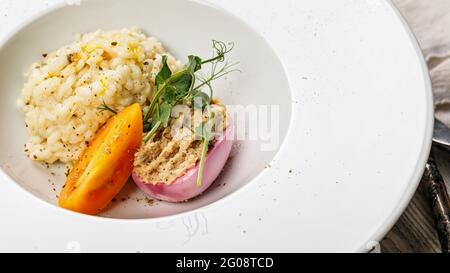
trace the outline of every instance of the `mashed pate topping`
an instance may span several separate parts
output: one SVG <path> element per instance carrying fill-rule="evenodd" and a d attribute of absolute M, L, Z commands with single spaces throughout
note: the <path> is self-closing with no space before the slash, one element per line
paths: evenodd
<path fill-rule="evenodd" d="M 141 147 L 135 157 L 134 167 L 135 173 L 151 184 L 170 184 L 183 175 L 191 168 L 195 166 L 200 159 L 202 147 L 202 139 L 197 136 L 193 131 L 199 124 L 207 118 L 205 114 L 197 113 L 192 109 L 187 113 L 181 114 L 171 122 L 171 126 L 160 130 L 155 135 L 151 141 Z M 225 106 L 218 104 L 211 104 L 211 116 L 214 120 L 214 126 L 213 131 L 215 139 L 219 138 L 227 128 L 229 120 Z M 210 146 L 213 146 L 214 140 Z"/>

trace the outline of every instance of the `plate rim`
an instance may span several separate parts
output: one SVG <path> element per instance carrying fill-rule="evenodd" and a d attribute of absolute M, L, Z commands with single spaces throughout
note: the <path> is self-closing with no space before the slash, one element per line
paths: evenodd
<path fill-rule="evenodd" d="M 369 252 L 373 251 L 376 244 L 379 244 L 395 225 L 408 207 L 417 190 L 424 172 L 431 151 L 434 122 L 434 99 L 432 89 L 432 83 L 429 70 L 423 53 L 417 38 L 408 23 L 392 0 L 385 0 L 386 4 L 396 16 L 402 25 L 416 53 L 418 59 L 420 63 L 423 76 L 426 99 L 425 103 L 427 112 L 425 134 L 421 152 L 414 171 L 412 172 L 409 184 L 399 201 L 397 206 L 393 208 L 392 212 L 369 239 L 366 244 L 358 247 L 356 252 Z M 377 243 L 374 245 L 371 243 Z"/>
<path fill-rule="evenodd" d="M 431 79 L 425 59 L 416 36 L 392 0 L 388 0 L 384 2 L 396 16 L 406 32 L 420 62 L 424 83 L 425 83 L 424 90 L 426 97 L 425 105 L 427 113 L 424 136 L 424 141 L 420 155 L 417 161 L 415 170 L 411 172 L 410 181 L 405 184 L 407 188 L 399 200 L 397 206 L 393 207 L 390 215 L 382 222 L 380 222 L 379 228 L 364 243 L 353 250 L 357 252 L 365 252 L 370 251 L 366 242 L 380 242 L 396 223 L 406 209 L 417 190 L 432 146 L 432 138 L 434 122 L 434 103 Z M 3 179 L 11 181 L 13 185 L 30 196 L 34 199 L 57 211 L 61 211 L 69 216 L 78 217 L 83 220 L 91 220 L 115 223 L 136 223 L 154 221 L 156 220 L 161 221 L 184 216 L 198 211 L 207 207 L 197 209 L 170 216 L 147 219 L 119 219 L 85 215 L 63 209 L 48 203 L 38 198 L 14 182 L 15 181 L 0 169 L 0 175 Z M 0 49 L 13 38 L 15 34 L 36 20 L 46 15 L 51 12 L 66 6 L 66 3 L 61 2 L 49 6 L 23 20 L 11 30 L 6 33 L 0 41 Z M 238 19 L 245 24 L 258 33 L 261 33 L 252 23 L 238 16 L 226 8 L 206 0 L 190 0 L 190 1 L 206 5 L 220 10 Z M 292 81 L 289 73 L 286 73 L 286 68 L 284 63 L 279 61 L 284 69 L 292 92 Z M 266 41 L 277 56 L 279 56 L 278 51 L 273 47 L 271 42 L 261 35 Z M 285 144 L 284 142 L 275 156 L 276 159 Z M 249 183 L 236 192 L 244 190 L 250 183 Z M 254 178 L 255 180 L 260 178 L 262 173 Z M 292 116 L 288 127 L 292 126 Z"/>

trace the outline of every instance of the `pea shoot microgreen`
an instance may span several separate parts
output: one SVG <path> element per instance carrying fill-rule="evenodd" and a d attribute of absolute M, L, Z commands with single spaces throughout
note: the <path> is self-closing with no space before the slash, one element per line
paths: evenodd
<path fill-rule="evenodd" d="M 213 88 L 212 83 L 216 80 L 223 77 L 232 72 L 238 71 L 235 67 L 238 63 L 230 63 L 226 61 L 226 55 L 233 50 L 235 44 L 213 40 L 213 47 L 214 53 L 212 58 L 204 60 L 197 56 L 192 55 L 188 56 L 188 62 L 183 69 L 174 73 L 170 70 L 167 57 L 165 55 L 162 60 L 162 67 L 155 80 L 155 93 L 151 100 L 149 108 L 144 117 L 144 123 L 151 123 L 151 128 L 144 137 L 143 142 L 147 143 L 158 131 L 162 127 L 166 128 L 169 124 L 170 114 L 173 107 L 178 104 L 189 102 L 193 104 L 194 108 L 204 110 L 208 113 L 213 95 Z M 199 173 L 197 181 L 197 186 L 201 186 L 202 182 L 204 165 L 208 148 L 212 139 L 212 134 L 213 120 L 210 118 L 195 129 L 196 133 L 202 140 L 202 151 L 199 163 Z M 202 67 L 207 64 L 211 64 L 210 72 L 207 75 L 201 74 Z M 200 90 L 206 86 L 209 90 L 209 95 Z M 196 84 L 197 80 L 200 83 Z"/>
<path fill-rule="evenodd" d="M 220 41 L 213 40 L 213 44 L 214 54 L 212 58 L 203 61 L 200 57 L 192 55 L 188 56 L 188 62 L 182 70 L 172 73 L 168 64 L 167 56 L 163 56 L 162 63 L 162 67 L 155 80 L 155 92 L 147 112 L 144 117 L 144 122 L 149 122 L 151 119 L 152 128 L 144 138 L 144 143 L 148 142 L 158 130 L 162 126 L 167 128 L 172 107 L 183 102 L 191 101 L 200 96 L 205 103 L 202 108 L 207 104 L 211 103 L 213 92 L 212 82 L 232 72 L 237 71 L 234 67 L 238 63 L 231 63 L 225 62 L 225 57 L 235 46 L 231 43 L 227 44 Z M 211 71 L 206 77 L 198 73 L 204 65 L 210 63 L 211 65 Z M 208 95 L 200 90 L 205 86 L 209 87 L 210 94 Z M 200 83 L 195 85 L 197 79 Z"/>
<path fill-rule="evenodd" d="M 162 128 L 167 128 L 169 125 L 172 108 L 178 104 L 187 103 L 191 104 L 196 109 L 204 110 L 210 116 L 207 120 L 202 122 L 195 130 L 196 136 L 202 139 L 202 146 L 201 157 L 199 163 L 199 171 L 197 182 L 198 188 L 202 185 L 204 166 L 208 148 L 213 138 L 212 130 L 214 122 L 211 116 L 210 107 L 213 96 L 213 88 L 212 83 L 216 80 L 225 76 L 228 74 L 239 70 L 235 68 L 238 63 L 230 63 L 226 61 L 226 55 L 233 50 L 235 44 L 213 40 L 214 55 L 209 59 L 204 60 L 197 56 L 192 55 L 188 56 L 188 61 L 184 68 L 176 72 L 172 72 L 168 64 L 168 56 L 162 56 L 162 66 L 155 79 L 154 94 L 150 101 L 148 109 L 143 118 L 145 136 L 142 142 L 146 143 L 151 140 L 156 133 Z M 109 111 L 117 115 L 117 112 L 104 103 L 97 108 L 102 111 Z M 201 71 L 205 64 L 210 64 L 211 68 L 209 74 L 202 74 Z M 209 90 L 209 94 L 200 90 L 206 86 Z"/>

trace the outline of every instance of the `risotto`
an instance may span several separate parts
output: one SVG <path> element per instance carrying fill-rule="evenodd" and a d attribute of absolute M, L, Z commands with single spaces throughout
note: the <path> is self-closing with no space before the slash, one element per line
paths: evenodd
<path fill-rule="evenodd" d="M 155 37 L 148 37 L 137 29 L 122 29 L 124 30 L 106 32 L 100 31 L 79 35 L 74 43 L 63 47 L 51 53 L 43 54 L 43 59 L 33 64 L 27 74 L 27 80 L 23 89 L 19 104 L 25 115 L 25 121 L 29 134 L 29 139 L 25 147 L 26 154 L 33 160 L 51 163 L 58 161 L 69 163 L 76 161 L 92 139 L 97 130 L 114 114 L 109 111 L 99 111 L 98 107 L 105 104 L 118 112 L 133 103 L 139 103 L 144 109 L 152 95 L 155 78 L 162 66 L 162 55 L 168 55 L 168 64 L 173 71 L 179 69 L 180 65 L 176 59 L 167 53 L 161 43 Z"/>

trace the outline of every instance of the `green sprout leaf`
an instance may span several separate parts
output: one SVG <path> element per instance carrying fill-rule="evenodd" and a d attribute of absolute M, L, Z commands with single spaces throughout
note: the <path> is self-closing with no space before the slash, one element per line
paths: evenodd
<path fill-rule="evenodd" d="M 166 101 L 169 103 L 173 105 L 175 105 L 181 101 L 187 96 L 188 96 L 192 89 L 192 87 L 195 82 L 195 76 L 191 73 L 188 71 L 184 71 L 186 72 L 181 73 L 172 79 L 172 81 L 167 85 L 167 89 L 174 93 L 170 96 L 171 101 Z"/>
<path fill-rule="evenodd" d="M 165 54 L 162 58 L 162 63 L 163 65 L 160 71 L 157 75 L 155 79 L 155 84 L 157 88 L 162 85 L 162 84 L 172 76 L 172 72 L 170 69 L 170 68 L 167 63 L 168 58 Z"/>
<path fill-rule="evenodd" d="M 170 116 L 172 107 L 169 103 L 165 102 L 163 102 L 160 107 L 160 111 L 159 109 L 160 115 L 160 120 L 163 126 L 166 127 L 168 126 Z"/>
<path fill-rule="evenodd" d="M 194 73 L 200 70 L 201 70 L 202 66 L 202 59 L 200 57 L 192 55 L 188 56 L 188 58 L 189 61 L 187 67 Z"/>

